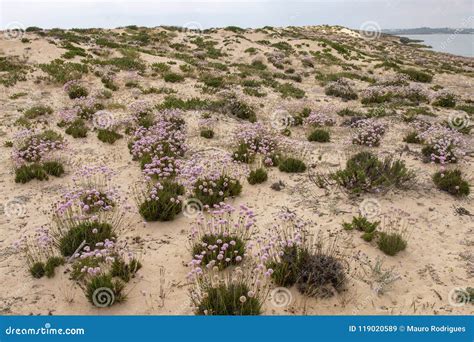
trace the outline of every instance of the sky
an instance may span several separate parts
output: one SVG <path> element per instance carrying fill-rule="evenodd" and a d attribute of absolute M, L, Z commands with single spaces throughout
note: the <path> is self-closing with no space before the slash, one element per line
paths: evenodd
<path fill-rule="evenodd" d="M 431 27 L 474 27 L 474 0 L 292 0 L 210 0 L 206 1 L 194 0 L 51 0 L 0 0 L 0 27 L 4 29 L 18 27 L 38 26 L 44 28 L 78 28 L 95 27 L 110 28 L 129 25 L 147 26 L 172 25 L 199 29 L 234 25 L 242 27 L 285 26 L 318 25 L 324 24 L 339 25 L 356 29 L 369 29 L 378 27 L 384 29 L 396 28 Z"/>

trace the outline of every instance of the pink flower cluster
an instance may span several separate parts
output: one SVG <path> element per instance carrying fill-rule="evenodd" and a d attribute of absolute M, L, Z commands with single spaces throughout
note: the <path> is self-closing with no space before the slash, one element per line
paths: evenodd
<path fill-rule="evenodd" d="M 330 108 L 326 108 L 319 111 L 312 111 L 309 116 L 305 119 L 304 123 L 311 126 L 318 127 L 327 126 L 331 126 L 335 125 L 336 121 L 330 114 L 332 112 Z"/>
<path fill-rule="evenodd" d="M 356 128 L 356 131 L 352 137 L 352 144 L 363 145 L 373 147 L 379 146 L 381 139 L 385 133 L 385 125 L 379 122 L 374 119 L 363 119 L 357 121 L 351 125 L 352 128 Z"/>
<path fill-rule="evenodd" d="M 234 140 L 238 145 L 242 144 L 246 145 L 250 153 L 255 154 L 260 154 L 267 157 L 276 152 L 278 148 L 278 141 L 276 137 L 276 134 L 269 129 L 261 123 L 257 121 L 257 123 L 244 124 L 238 127 L 234 135 Z"/>
<path fill-rule="evenodd" d="M 14 138 L 15 144 L 12 154 L 12 158 L 17 166 L 20 166 L 30 162 L 39 162 L 45 159 L 50 153 L 64 149 L 66 145 L 62 137 L 59 139 L 52 139 L 47 135 L 43 134 L 44 132 L 29 130 L 24 130 L 17 133 Z"/>

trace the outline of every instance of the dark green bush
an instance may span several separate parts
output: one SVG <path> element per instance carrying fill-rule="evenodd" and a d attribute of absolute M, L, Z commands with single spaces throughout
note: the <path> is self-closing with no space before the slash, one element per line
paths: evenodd
<path fill-rule="evenodd" d="M 68 126 L 65 131 L 65 133 L 74 137 L 75 138 L 84 138 L 87 136 L 88 128 L 84 120 L 80 118 L 78 118 L 68 125 Z"/>
<path fill-rule="evenodd" d="M 163 75 L 165 82 L 175 83 L 182 82 L 184 81 L 184 77 L 183 75 L 171 72 L 168 72 Z"/>
<path fill-rule="evenodd" d="M 347 230 L 351 230 L 355 229 L 359 231 L 363 232 L 362 238 L 366 241 L 368 242 L 372 241 L 374 237 L 376 234 L 376 230 L 380 223 L 380 221 L 372 222 L 368 221 L 365 217 L 361 216 L 357 217 L 353 217 L 352 222 L 350 223 L 343 223 L 343 227 Z"/>
<path fill-rule="evenodd" d="M 469 195 L 470 190 L 468 182 L 462 178 L 461 171 L 457 169 L 453 170 L 439 171 L 433 175 L 433 180 L 436 185 L 440 189 L 449 193 L 455 196 L 465 196 Z"/>
<path fill-rule="evenodd" d="M 282 160 L 281 160 L 278 166 L 280 171 L 288 173 L 300 173 L 305 171 L 306 170 L 306 166 L 304 162 L 298 159 L 294 158 L 286 158 Z"/>
<path fill-rule="evenodd" d="M 200 136 L 205 138 L 208 139 L 212 139 L 214 136 L 214 131 L 210 129 L 204 129 L 200 131 Z"/>
<path fill-rule="evenodd" d="M 87 89 L 85 87 L 78 84 L 75 84 L 70 86 L 67 92 L 70 99 L 74 99 L 83 97 L 87 97 L 89 93 Z"/>
<path fill-rule="evenodd" d="M 55 256 L 48 258 L 44 268 L 45 272 L 45 275 L 49 278 L 50 278 L 54 277 L 55 273 L 55 268 L 59 266 L 64 264 L 64 262 L 65 262 L 63 257 Z"/>
<path fill-rule="evenodd" d="M 45 274 L 45 264 L 42 262 L 35 262 L 30 266 L 29 271 L 30 273 L 33 277 L 38 279 L 44 276 Z"/>
<path fill-rule="evenodd" d="M 107 143 L 112 144 L 116 141 L 122 138 L 122 135 L 114 131 L 106 129 L 98 129 L 98 134 L 97 136 L 100 141 Z"/>
<path fill-rule="evenodd" d="M 417 69 L 410 68 L 408 69 L 404 69 L 399 72 L 406 75 L 410 78 L 409 79 L 416 82 L 429 83 L 432 81 L 433 77 L 432 75 L 422 71 L 417 70 Z"/>
<path fill-rule="evenodd" d="M 234 152 L 232 156 L 235 161 L 238 161 L 244 163 L 249 164 L 253 162 L 255 158 L 255 156 L 253 152 L 249 150 L 249 148 L 247 144 L 241 143 L 238 147 L 236 151 Z"/>
<path fill-rule="evenodd" d="M 129 282 L 131 278 L 133 278 L 137 271 L 142 268 L 142 264 L 138 260 L 134 258 L 127 263 L 122 259 L 116 256 L 112 264 L 110 273 L 112 277 L 117 277 L 121 279 L 126 282 Z"/>
<path fill-rule="evenodd" d="M 403 139 L 404 142 L 415 144 L 421 144 L 421 142 L 422 142 L 418 136 L 418 133 L 415 131 L 411 132 L 409 132 Z"/>
<path fill-rule="evenodd" d="M 53 109 L 51 107 L 42 105 L 38 105 L 32 107 L 25 111 L 24 116 L 27 119 L 34 119 L 40 116 L 42 116 L 53 113 Z"/>
<path fill-rule="evenodd" d="M 380 250 L 389 256 L 393 256 L 397 254 L 397 253 L 406 249 L 407 243 L 403 237 L 400 233 L 392 233 L 380 232 L 378 235 L 377 244 Z"/>
<path fill-rule="evenodd" d="M 268 179 L 267 171 L 263 168 L 259 168 L 255 170 L 253 170 L 251 171 L 247 179 L 249 183 L 249 184 L 253 185 L 256 184 L 260 184 L 264 182 Z"/>
<path fill-rule="evenodd" d="M 321 143 L 330 141 L 330 135 L 329 131 L 322 129 L 317 129 L 313 131 L 312 131 L 308 137 L 308 141 L 315 142 L 321 142 Z"/>
<path fill-rule="evenodd" d="M 404 162 L 400 160 L 393 161 L 390 157 L 381 161 L 374 155 L 368 152 L 360 152 L 348 160 L 345 169 L 337 171 L 329 176 L 339 185 L 344 187 L 354 193 L 379 191 L 394 186 L 399 188 L 409 181 L 414 178 L 414 173 L 406 168 Z"/>

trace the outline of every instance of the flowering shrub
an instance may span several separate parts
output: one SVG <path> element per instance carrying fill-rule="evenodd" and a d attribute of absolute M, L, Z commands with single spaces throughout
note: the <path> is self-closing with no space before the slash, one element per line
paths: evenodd
<path fill-rule="evenodd" d="M 155 114 L 154 116 L 152 105 L 146 101 L 141 100 L 135 102 L 130 105 L 129 109 L 131 113 L 132 119 L 135 124 L 142 127 L 147 128 L 151 127 L 155 122 Z"/>
<path fill-rule="evenodd" d="M 367 88 L 361 93 L 361 104 L 369 104 L 389 102 L 394 99 L 404 101 L 408 101 L 416 103 L 428 101 L 428 95 L 422 86 L 415 84 L 407 84 L 400 83 L 400 85 L 389 84 L 391 85 L 383 84 L 377 84 Z"/>
<path fill-rule="evenodd" d="M 103 105 L 97 98 L 93 97 L 83 97 L 74 99 L 73 109 L 77 110 L 77 115 L 81 118 L 87 120 L 92 119 L 94 113 L 104 109 Z"/>
<path fill-rule="evenodd" d="M 338 80 L 331 82 L 326 86 L 325 90 L 325 94 L 328 95 L 342 98 L 345 100 L 353 100 L 358 98 L 357 93 L 352 89 L 352 85 L 350 81 L 344 78 L 339 78 Z"/>
<path fill-rule="evenodd" d="M 426 160 L 435 163 L 445 164 L 448 163 L 455 163 L 466 155 L 467 143 L 462 133 L 439 124 L 428 125 L 425 123 L 419 121 L 414 124 L 418 132 L 418 138 L 423 142 L 424 146 L 421 153 L 425 156 Z"/>
<path fill-rule="evenodd" d="M 58 177 L 64 173 L 63 165 L 57 160 L 55 154 L 63 149 L 66 145 L 62 136 L 56 132 L 51 130 L 46 130 L 41 132 L 29 130 L 19 131 L 15 136 L 13 147 L 12 158 L 15 165 L 15 182 L 20 183 L 25 183 L 33 179 L 44 180 L 48 179 L 48 175 L 52 175 Z"/>
<path fill-rule="evenodd" d="M 87 97 L 89 94 L 88 90 L 83 86 L 81 84 L 78 80 L 73 80 L 66 82 L 63 87 L 64 90 L 68 95 L 70 99 L 74 99 L 78 98 Z"/>
<path fill-rule="evenodd" d="M 315 127 L 331 126 L 335 125 L 336 121 L 336 120 L 326 113 L 322 112 L 311 112 L 309 116 L 304 120 L 305 124 Z"/>
<path fill-rule="evenodd" d="M 55 269 L 64 263 L 64 259 L 56 253 L 54 246 L 54 240 L 47 228 L 43 226 L 35 229 L 34 235 L 24 235 L 17 241 L 13 245 L 15 250 L 24 254 L 25 256 L 30 274 L 35 278 L 40 278 L 46 275 L 49 279 L 55 275 Z"/>
<path fill-rule="evenodd" d="M 154 184 L 150 182 L 147 183 L 146 189 L 137 189 L 135 192 L 136 201 L 138 206 L 140 215 L 147 221 L 169 221 L 174 219 L 174 217 L 180 213 L 182 209 L 182 202 L 185 191 L 184 187 L 181 185 L 165 179 Z"/>
<path fill-rule="evenodd" d="M 432 178 L 434 182 L 438 188 L 451 194 L 460 197 L 469 195 L 470 190 L 469 183 L 465 180 L 463 178 L 460 170 L 456 169 L 454 170 L 450 170 L 440 171 L 434 174 Z"/>
<path fill-rule="evenodd" d="M 189 188 L 193 198 L 197 199 L 204 205 L 204 209 L 208 209 L 224 201 L 229 197 L 234 197 L 240 194 L 242 187 L 239 180 L 248 173 L 248 169 L 241 164 L 234 162 L 231 156 L 218 151 L 207 151 L 209 152 L 197 153 L 182 164 L 179 178 L 181 183 L 185 184 Z"/>
<path fill-rule="evenodd" d="M 225 204 L 217 208 L 210 210 L 208 214 L 202 214 L 197 218 L 192 227 L 191 234 L 192 251 L 193 259 L 190 264 L 192 268 L 192 273 L 199 272 L 197 268 L 203 268 L 212 269 L 215 265 L 221 270 L 231 265 L 235 265 L 240 263 L 246 255 L 246 244 L 255 228 L 255 214 L 247 207 L 242 205 L 239 209 L 238 216 L 235 214 L 236 208 Z"/>
<path fill-rule="evenodd" d="M 380 123 L 373 119 L 365 119 L 357 121 L 351 125 L 352 128 L 356 128 L 356 131 L 352 138 L 352 143 L 359 145 L 365 145 L 371 147 L 379 146 L 382 137 L 385 133 L 385 124 Z"/>
<path fill-rule="evenodd" d="M 203 115 L 203 117 L 198 121 L 198 125 L 200 132 L 200 136 L 208 139 L 212 139 L 214 136 L 214 128 L 216 124 L 217 120 L 217 119 L 212 117 L 208 115 Z"/>
<path fill-rule="evenodd" d="M 432 104 L 435 106 L 443 107 L 448 108 L 454 108 L 456 105 L 456 98 L 454 94 L 446 90 L 442 90 L 432 95 Z"/>
<path fill-rule="evenodd" d="M 252 162 L 257 154 L 263 155 L 265 165 L 273 165 L 272 156 L 278 151 L 278 141 L 276 138 L 275 133 L 271 131 L 261 123 L 255 123 L 253 124 L 248 124 L 238 127 L 234 135 L 234 141 L 237 143 L 238 147 L 237 151 L 233 155 L 235 160 L 247 163 Z"/>
<path fill-rule="evenodd" d="M 310 223 L 300 220 L 293 212 L 285 211 L 279 213 L 277 222 L 262 242 L 260 253 L 260 260 L 266 264 L 274 281 L 280 286 L 291 286 L 295 284 L 300 292 L 306 295 L 316 297 L 329 297 L 343 290 L 346 282 L 346 267 L 340 254 L 336 248 L 336 244 L 324 241 L 322 235 L 318 235 L 313 242 L 306 227 Z"/>

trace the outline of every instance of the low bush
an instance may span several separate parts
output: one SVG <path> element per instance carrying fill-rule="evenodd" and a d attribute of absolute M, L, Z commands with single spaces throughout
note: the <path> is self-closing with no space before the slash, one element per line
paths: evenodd
<path fill-rule="evenodd" d="M 402 234 L 395 232 L 388 233 L 386 232 L 380 232 L 378 235 L 377 244 L 380 250 L 386 254 L 390 256 L 394 256 L 399 252 L 405 250 L 407 246 L 407 243 Z"/>
<path fill-rule="evenodd" d="M 310 134 L 308 137 L 308 141 L 315 142 L 329 142 L 330 140 L 330 135 L 329 131 L 321 129 L 317 129 L 310 133 Z"/>
<path fill-rule="evenodd" d="M 255 170 L 253 170 L 251 171 L 247 179 L 249 183 L 249 184 L 253 185 L 256 184 L 260 184 L 264 182 L 268 179 L 268 175 L 266 170 L 263 168 L 259 168 Z"/>
<path fill-rule="evenodd" d="M 440 171 L 433 175 L 433 181 L 438 188 L 451 194 L 460 197 L 469 195 L 470 190 L 469 183 L 465 180 L 462 177 L 461 171 L 457 169 L 454 170 Z"/>
<path fill-rule="evenodd" d="M 182 210 L 182 205 L 180 199 L 184 194 L 185 190 L 183 186 L 171 181 L 165 181 L 153 185 L 143 197 L 143 201 L 139 205 L 139 214 L 147 221 L 172 221 Z"/>
<path fill-rule="evenodd" d="M 294 158 L 283 158 L 285 159 L 281 160 L 278 166 L 280 171 L 288 173 L 301 173 L 305 171 L 306 170 L 306 166 L 304 162 L 298 159 Z"/>

